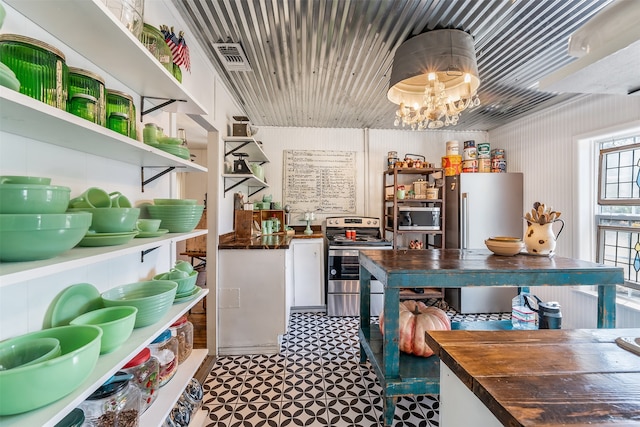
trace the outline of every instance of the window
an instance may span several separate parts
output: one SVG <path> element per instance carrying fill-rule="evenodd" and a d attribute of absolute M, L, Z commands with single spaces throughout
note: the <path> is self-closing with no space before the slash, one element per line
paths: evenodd
<path fill-rule="evenodd" d="M 597 237 L 597 260 L 605 264 L 624 267 L 625 284 L 618 287 L 618 296 L 622 299 L 640 301 L 640 134 L 626 137 L 598 141 L 599 155 L 598 209 L 596 215 Z"/>

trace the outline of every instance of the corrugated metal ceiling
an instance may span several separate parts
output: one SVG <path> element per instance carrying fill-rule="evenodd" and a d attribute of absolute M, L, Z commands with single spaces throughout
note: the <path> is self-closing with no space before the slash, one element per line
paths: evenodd
<path fill-rule="evenodd" d="M 438 28 L 454 28 L 467 31 L 474 37 L 481 83 L 479 92 L 481 107 L 462 113 L 457 130 L 487 130 L 501 125 L 521 115 L 566 99 L 572 95 L 547 93 L 537 90 L 535 84 L 543 77 L 573 60 L 567 53 L 567 37 L 612 0 L 269 0 L 173 0 L 190 27 L 192 34 L 208 52 L 209 58 L 253 124 L 270 126 L 391 129 L 396 108 L 386 97 L 394 52 L 403 41 L 422 32 Z M 213 44 L 219 42 L 241 43 L 253 71 L 226 71 L 214 51 Z"/>

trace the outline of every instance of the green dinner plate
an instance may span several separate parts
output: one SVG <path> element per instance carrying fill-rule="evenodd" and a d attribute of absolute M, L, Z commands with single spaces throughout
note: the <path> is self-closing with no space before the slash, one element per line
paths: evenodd
<path fill-rule="evenodd" d="M 88 283 L 81 283 L 70 286 L 61 292 L 52 303 L 52 308 L 49 322 L 45 321 L 45 328 L 52 327 L 64 326 L 68 325 L 70 321 L 83 314 L 103 307 L 103 304 L 100 296 L 100 292 L 92 285 Z"/>
<path fill-rule="evenodd" d="M 145 232 L 141 231 L 134 237 L 139 238 L 147 238 L 158 237 L 163 235 L 169 232 L 169 230 L 167 229 L 158 229 L 157 231 L 153 232 Z"/>
<path fill-rule="evenodd" d="M 126 233 L 88 233 L 78 244 L 78 246 L 89 247 L 111 246 L 125 244 L 135 237 L 138 233 L 138 230 Z"/>
<path fill-rule="evenodd" d="M 203 288 L 196 286 L 193 291 L 189 292 L 189 294 L 180 297 L 176 296 L 174 300 L 174 304 L 187 302 L 195 298 L 203 292 Z"/>

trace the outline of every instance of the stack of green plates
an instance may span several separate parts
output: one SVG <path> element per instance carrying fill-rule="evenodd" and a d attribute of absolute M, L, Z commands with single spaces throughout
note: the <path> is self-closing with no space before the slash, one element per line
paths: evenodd
<path fill-rule="evenodd" d="M 181 158 L 189 160 L 190 158 L 190 152 L 188 148 L 180 145 L 166 144 L 146 143 L 148 145 L 166 152 L 174 155 Z"/>

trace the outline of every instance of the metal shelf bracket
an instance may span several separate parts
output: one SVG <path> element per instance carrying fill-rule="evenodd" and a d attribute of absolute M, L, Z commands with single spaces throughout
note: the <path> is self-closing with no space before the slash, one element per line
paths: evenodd
<path fill-rule="evenodd" d="M 174 99 L 170 99 L 155 97 L 146 96 L 142 96 L 140 103 L 140 112 L 141 110 L 140 120 L 142 123 L 144 115 L 151 113 L 155 111 L 163 108 L 176 102 L 186 102 L 186 100 Z M 145 99 L 165 100 L 166 101 L 156 106 L 150 108 L 146 110 L 144 109 Z"/>
<path fill-rule="evenodd" d="M 159 246 L 144 250 L 141 251 L 141 263 L 144 263 L 144 256 L 153 251 L 159 248 Z"/>
<path fill-rule="evenodd" d="M 144 175 L 144 170 L 145 166 L 141 167 L 141 192 L 144 192 L 144 186 L 166 174 L 176 169 L 175 165 L 168 168 L 145 180 Z"/>

